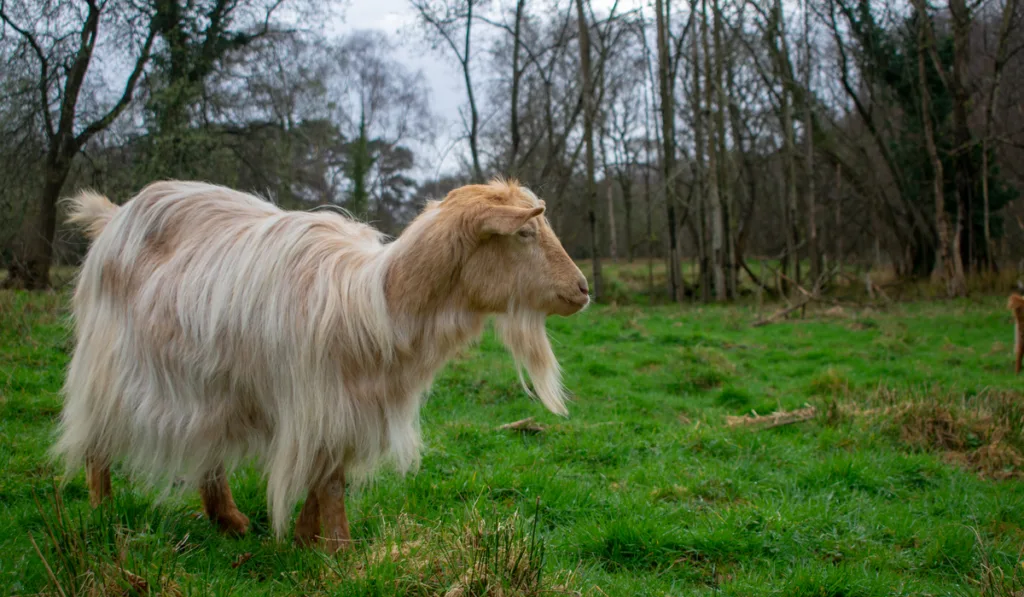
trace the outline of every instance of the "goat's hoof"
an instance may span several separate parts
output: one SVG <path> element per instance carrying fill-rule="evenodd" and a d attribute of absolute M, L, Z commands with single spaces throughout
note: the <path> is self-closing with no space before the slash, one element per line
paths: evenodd
<path fill-rule="evenodd" d="M 218 529 L 223 534 L 233 536 L 244 536 L 247 532 L 249 524 L 249 519 L 243 514 L 239 510 L 235 509 L 224 513 L 217 516 L 214 522 Z"/>
<path fill-rule="evenodd" d="M 333 555 L 341 551 L 345 551 L 351 548 L 351 540 L 346 537 L 338 537 L 334 538 L 328 537 L 324 537 L 324 551 L 329 555 Z"/>
<path fill-rule="evenodd" d="M 309 548 L 316 544 L 318 538 L 317 535 L 317 530 L 309 530 L 297 528 L 294 535 L 294 543 L 298 546 L 304 548 Z"/>

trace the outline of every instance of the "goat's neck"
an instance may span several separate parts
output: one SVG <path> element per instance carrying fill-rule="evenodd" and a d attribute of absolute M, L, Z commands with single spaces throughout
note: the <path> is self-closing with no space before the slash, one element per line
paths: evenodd
<path fill-rule="evenodd" d="M 439 366 L 457 350 L 478 335 L 482 329 L 484 315 L 471 309 L 459 281 L 467 250 L 455 238 L 449 239 L 436 230 L 424 229 L 401 237 L 394 242 L 390 252 L 388 269 L 385 279 L 385 294 L 396 329 L 399 351 L 414 354 L 429 361 L 434 366 Z"/>

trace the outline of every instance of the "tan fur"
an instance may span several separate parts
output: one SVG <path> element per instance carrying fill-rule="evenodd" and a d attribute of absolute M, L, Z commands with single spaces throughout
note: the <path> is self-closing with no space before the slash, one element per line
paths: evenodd
<path fill-rule="evenodd" d="M 199 491 L 205 512 L 210 520 L 224 533 L 242 535 L 247 531 L 249 523 L 248 518 L 240 512 L 235 503 L 228 483 L 226 471 L 223 466 L 218 466 L 212 471 L 208 473 L 206 478 L 199 487 Z"/>
<path fill-rule="evenodd" d="M 1022 368 L 1022 361 L 1024 361 L 1024 297 L 1013 292 L 1008 299 L 1008 307 L 1013 314 L 1015 322 L 1015 332 L 1014 336 L 1015 342 L 1014 361 L 1015 373 L 1020 375 Z"/>
<path fill-rule="evenodd" d="M 275 534 L 281 537 L 294 504 L 305 494 L 313 503 L 297 524 L 296 539 L 305 542 L 323 526 L 333 548 L 348 542 L 342 497 L 345 483 L 360 483 L 387 458 L 402 472 L 416 468 L 420 451 L 419 408 L 434 374 L 461 348 L 481 333 L 487 315 L 497 315 L 500 334 L 519 364 L 530 374 L 536 394 L 551 412 L 566 414 L 559 370 L 543 325 L 547 314 L 571 315 L 588 305 L 586 280 L 564 250 L 543 216 L 544 203 L 518 183 L 499 181 L 454 189 L 442 202 L 431 202 L 399 238 L 388 244 L 370 227 L 329 212 L 286 212 L 254 196 L 213 185 L 178 181 L 152 183 L 120 208 L 90 192 L 71 199 L 73 220 L 95 238 L 82 267 L 73 301 L 76 346 L 63 390 L 65 401 L 55 453 L 65 459 L 68 477 L 85 462 L 119 463 L 142 479 L 167 488 L 174 478 L 201 489 L 211 518 L 228 531 L 244 531 L 243 517 L 234 505 L 224 472 L 251 457 L 266 474 L 268 503 Z M 89 480 L 97 501 L 109 493 L 109 468 L 105 468 L 108 486 Z"/>

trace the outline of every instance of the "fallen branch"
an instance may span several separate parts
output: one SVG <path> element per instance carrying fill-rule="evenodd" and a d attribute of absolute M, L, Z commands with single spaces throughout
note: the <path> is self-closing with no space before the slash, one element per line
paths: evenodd
<path fill-rule="evenodd" d="M 784 308 L 767 317 L 757 321 L 752 324 L 752 327 L 760 327 L 771 324 L 788 315 L 788 314 L 801 308 L 813 300 L 818 300 L 814 297 L 807 296 L 801 301 Z"/>
<path fill-rule="evenodd" d="M 518 431 L 524 433 L 534 434 L 543 432 L 545 427 L 535 422 L 533 417 L 528 417 L 528 418 L 502 425 L 497 430 L 503 430 Z"/>
<path fill-rule="evenodd" d="M 770 289 L 751 269 L 744 258 L 740 258 L 739 261 L 741 267 L 756 285 L 766 292 L 774 296 L 778 296 L 777 290 Z"/>
<path fill-rule="evenodd" d="M 806 406 L 805 408 L 789 411 L 778 411 L 768 415 L 759 415 L 755 412 L 742 416 L 726 416 L 726 423 L 727 427 L 758 427 L 764 429 L 772 428 L 809 420 L 816 416 L 818 410 L 813 406 Z"/>

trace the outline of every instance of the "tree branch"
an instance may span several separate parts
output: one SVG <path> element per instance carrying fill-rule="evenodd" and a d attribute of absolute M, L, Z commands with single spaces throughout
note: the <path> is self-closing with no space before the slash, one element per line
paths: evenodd
<path fill-rule="evenodd" d="M 118 101 L 105 115 L 89 124 L 75 139 L 75 149 L 81 148 L 92 136 L 108 127 L 127 107 L 131 101 L 138 81 L 142 74 L 149 59 L 152 46 L 156 33 L 156 24 L 153 20 L 148 34 L 134 68 L 126 83 L 121 97 Z"/>
<path fill-rule="evenodd" d="M 50 112 L 48 88 L 49 84 L 49 62 L 41 47 L 31 33 L 15 24 L 6 13 L 4 1 L 0 0 L 0 19 L 26 40 L 39 60 L 40 68 L 38 87 L 41 111 L 44 118 L 47 136 L 51 141 L 56 136 Z"/>

